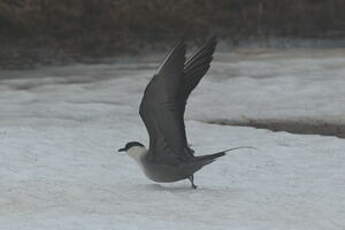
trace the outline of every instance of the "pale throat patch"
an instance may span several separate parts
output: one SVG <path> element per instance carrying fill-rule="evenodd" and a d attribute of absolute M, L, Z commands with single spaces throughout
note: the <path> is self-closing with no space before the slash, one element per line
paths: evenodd
<path fill-rule="evenodd" d="M 137 161 L 140 162 L 141 158 L 147 153 L 147 149 L 145 147 L 135 146 L 127 150 L 127 154 L 132 158 Z"/>

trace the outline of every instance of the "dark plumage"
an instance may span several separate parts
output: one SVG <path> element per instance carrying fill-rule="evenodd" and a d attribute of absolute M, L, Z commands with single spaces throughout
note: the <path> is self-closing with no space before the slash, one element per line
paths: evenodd
<path fill-rule="evenodd" d="M 215 37 L 212 37 L 187 60 L 185 59 L 186 47 L 183 40 L 178 43 L 168 54 L 160 66 L 157 72 L 147 86 L 140 105 L 139 113 L 147 129 L 150 138 L 149 149 L 138 158 L 135 154 L 130 148 L 138 145 L 138 142 L 129 142 L 122 151 L 127 150 L 131 151 L 131 155 L 138 160 L 147 176 L 151 179 L 158 182 L 171 182 L 186 179 L 191 181 L 193 188 L 196 188 L 193 182 L 193 174 L 204 166 L 211 163 L 217 158 L 225 155 L 225 151 L 213 154 L 201 156 L 194 156 L 194 151 L 188 145 L 185 128 L 184 119 L 184 114 L 187 100 L 191 92 L 197 85 L 208 70 L 210 66 L 217 42 Z"/>
<path fill-rule="evenodd" d="M 134 141 L 130 142 L 128 142 L 125 146 L 125 147 L 118 150 L 119 152 L 124 151 L 126 151 L 131 148 L 136 146 L 143 147 L 144 147 L 144 145 L 138 142 Z"/>

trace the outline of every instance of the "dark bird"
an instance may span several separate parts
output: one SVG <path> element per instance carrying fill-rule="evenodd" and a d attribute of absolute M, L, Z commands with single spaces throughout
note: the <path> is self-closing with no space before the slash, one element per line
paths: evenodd
<path fill-rule="evenodd" d="M 194 151 L 189 146 L 187 141 L 184 120 L 184 114 L 187 100 L 190 94 L 200 81 L 209 69 L 213 56 L 217 42 L 215 37 L 212 37 L 187 60 L 185 60 L 186 46 L 183 40 L 178 43 L 168 54 L 147 86 L 140 105 L 139 113 L 146 127 L 150 138 L 149 149 L 146 149 L 143 144 L 134 141 L 126 144 L 124 148 L 119 149 L 118 151 L 126 151 L 128 155 L 138 162 L 147 177 L 156 182 L 173 182 L 185 179 L 189 179 L 194 189 L 198 187 L 194 183 L 194 173 L 203 167 L 213 162 L 218 158 L 225 155 L 226 152 L 237 148 L 230 149 L 209 155 L 198 156 L 194 156 Z"/>

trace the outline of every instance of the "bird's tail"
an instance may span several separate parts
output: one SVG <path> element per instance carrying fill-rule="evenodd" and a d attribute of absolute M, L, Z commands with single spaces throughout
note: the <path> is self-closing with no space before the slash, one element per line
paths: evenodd
<path fill-rule="evenodd" d="M 213 161 L 220 157 L 224 156 L 226 153 L 226 151 L 222 151 L 220 152 L 219 152 L 207 155 L 199 156 L 196 157 L 198 161 Z"/>
<path fill-rule="evenodd" d="M 198 156 L 196 157 L 197 159 L 196 161 L 200 163 L 198 164 L 202 167 L 213 162 L 218 158 L 223 156 L 226 155 L 227 152 L 233 151 L 238 149 L 249 148 L 255 149 L 254 147 L 248 146 L 241 146 L 239 147 L 231 148 L 223 151 L 207 155 L 202 156 Z"/>

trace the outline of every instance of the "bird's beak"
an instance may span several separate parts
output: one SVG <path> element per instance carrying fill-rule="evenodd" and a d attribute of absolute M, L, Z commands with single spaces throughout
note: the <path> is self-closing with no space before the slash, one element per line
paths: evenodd
<path fill-rule="evenodd" d="M 127 150 L 125 148 L 121 148 L 117 150 L 119 151 L 117 152 L 123 152 Z"/>

